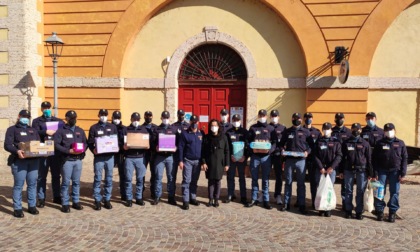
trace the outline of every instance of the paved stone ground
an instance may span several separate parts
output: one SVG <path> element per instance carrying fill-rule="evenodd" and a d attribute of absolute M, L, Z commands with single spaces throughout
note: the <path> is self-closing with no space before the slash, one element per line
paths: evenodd
<path fill-rule="evenodd" d="M 39 215 L 33 216 L 26 212 L 24 219 L 17 219 L 12 216 L 12 203 L 11 194 L 13 181 L 10 168 L 4 165 L 0 165 L 0 251 L 54 251 L 58 250 L 83 251 L 125 251 L 129 250 L 140 251 L 237 251 L 241 250 L 252 251 L 420 251 L 420 214 L 419 209 L 420 179 L 415 177 L 401 187 L 401 208 L 398 214 L 404 219 L 397 219 L 396 223 L 377 222 L 372 214 L 364 213 L 365 219 L 361 221 L 344 219 L 340 211 L 333 211 L 332 218 L 320 217 L 313 211 L 307 216 L 301 216 L 295 208 L 290 212 L 281 212 L 275 209 L 268 211 L 259 206 L 248 209 L 237 203 L 223 204 L 218 208 L 208 208 L 203 204 L 197 207 L 191 206 L 189 211 L 184 211 L 178 207 L 168 205 L 164 195 L 164 201 L 157 206 L 152 206 L 149 199 L 150 191 L 146 189 L 146 206 L 142 207 L 135 205 L 130 209 L 119 203 L 118 186 L 114 181 L 113 210 L 102 209 L 98 212 L 93 210 L 92 189 L 93 170 L 91 161 L 87 160 L 84 164 L 82 178 L 81 201 L 85 208 L 81 211 L 72 210 L 69 214 L 60 213 L 60 206 L 51 203 L 51 189 L 47 189 L 48 201 L 45 208 L 41 209 Z M 205 177 L 202 173 L 199 183 L 199 200 L 203 203 L 207 202 Z M 307 205 L 310 206 L 309 185 L 307 185 Z M 226 195 L 226 181 L 224 177 L 222 195 Z M 273 192 L 274 181 L 270 181 L 270 192 Z M 340 186 L 336 184 L 335 187 L 338 194 Z M 117 168 L 113 174 L 117 179 Z M 180 195 L 180 185 L 176 191 Z M 247 183 L 249 189 L 250 183 L 249 177 Z M 297 188 L 294 182 L 293 192 Z M 147 180 L 151 177 L 148 171 Z M 182 179 L 178 175 L 178 183 Z"/>

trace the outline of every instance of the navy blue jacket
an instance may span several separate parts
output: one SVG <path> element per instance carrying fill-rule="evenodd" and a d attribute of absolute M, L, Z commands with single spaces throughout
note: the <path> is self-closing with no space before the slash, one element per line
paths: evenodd
<path fill-rule="evenodd" d="M 374 148 L 372 156 L 372 161 L 376 177 L 379 170 L 392 171 L 399 170 L 402 178 L 405 176 L 407 171 L 407 162 L 408 156 L 406 147 L 405 142 L 397 138 L 390 139 L 384 138 L 377 142 Z"/>
<path fill-rule="evenodd" d="M 287 128 L 283 125 L 278 123 L 279 124 L 270 123 L 270 124 L 274 129 L 276 136 L 277 141 L 275 150 L 272 155 L 276 156 L 280 156 L 281 154 L 280 146 L 279 144 L 281 140 L 282 136 L 282 135 L 286 129 Z"/>
<path fill-rule="evenodd" d="M 17 124 L 8 128 L 6 132 L 4 143 L 4 149 L 12 154 L 17 156 L 18 146 L 19 142 L 24 142 L 40 140 L 40 137 L 36 129 L 32 128 L 33 127 L 23 125 L 18 122 Z"/>
<path fill-rule="evenodd" d="M 55 150 L 58 151 L 58 155 L 65 159 L 83 159 L 85 155 L 85 151 L 87 150 L 87 142 L 86 135 L 83 129 L 77 126 L 74 127 L 74 132 L 68 124 L 65 124 L 62 129 L 58 129 L 54 135 L 54 142 Z M 83 143 L 85 147 L 84 152 L 76 155 L 69 153 L 73 143 Z"/>
<path fill-rule="evenodd" d="M 96 148 L 95 139 L 95 138 L 104 136 L 117 135 L 118 135 L 118 131 L 116 126 L 114 124 L 110 123 L 106 123 L 98 122 L 90 127 L 88 139 L 88 146 L 91 152 L 93 153 L 94 149 Z M 112 153 L 104 153 L 100 154 L 95 154 L 98 156 L 108 156 L 115 155 Z"/>
<path fill-rule="evenodd" d="M 366 171 L 369 177 L 373 177 L 373 169 L 371 161 L 371 149 L 369 143 L 360 137 L 356 137 L 352 136 L 350 139 L 346 140 L 343 144 L 343 154 L 344 164 L 343 169 L 348 170 L 353 170 Z"/>
<path fill-rule="evenodd" d="M 124 153 L 127 158 L 141 158 L 151 149 L 129 149 L 124 151 Z M 126 127 L 126 131 L 125 135 L 127 135 L 127 133 L 136 133 L 149 134 L 149 132 L 147 128 L 142 125 L 135 127 L 131 124 L 130 125 Z M 152 146 L 151 141 L 152 141 L 150 135 L 149 136 L 149 144 L 150 148 Z"/>
<path fill-rule="evenodd" d="M 117 126 L 116 124 L 118 135 L 118 140 L 119 150 L 119 154 L 123 154 L 124 152 L 124 137 L 126 134 L 126 128 L 128 128 L 121 123 L 123 122 L 120 122 Z"/>
<path fill-rule="evenodd" d="M 201 152 L 204 134 L 205 133 L 199 130 L 198 131 L 194 133 L 190 128 L 185 131 L 182 131 L 179 144 L 178 146 L 179 154 L 179 160 L 183 162 L 184 158 L 191 160 L 200 160 L 201 158 Z"/>
<path fill-rule="evenodd" d="M 370 146 L 373 147 L 377 144 L 376 143 L 384 137 L 384 133 L 383 129 L 380 128 L 375 125 L 373 128 L 366 126 L 362 128 L 362 132 L 361 134 L 362 138 L 369 142 Z"/>
<path fill-rule="evenodd" d="M 32 121 L 32 127 L 36 129 L 38 132 L 39 133 L 41 142 L 43 142 L 46 140 L 53 140 L 54 137 L 52 136 L 48 136 L 46 133 L 47 128 L 46 126 L 46 122 L 54 122 L 58 121 L 59 123 L 59 128 L 61 128 L 65 125 L 64 121 L 56 117 L 52 116 L 51 118 L 46 118 L 45 116 L 41 116 L 36 118 Z"/>
<path fill-rule="evenodd" d="M 253 153 L 253 155 L 262 156 L 271 155 L 274 151 L 276 148 L 277 140 L 277 136 L 273 126 L 270 125 L 266 123 L 257 122 L 257 123 L 251 126 L 249 130 L 249 143 L 255 142 L 255 140 L 258 140 L 267 141 L 271 143 L 271 148 L 267 154 L 265 153 Z"/>
<path fill-rule="evenodd" d="M 308 142 L 308 138 L 311 142 L 310 134 L 309 131 L 305 128 L 301 126 L 296 128 L 297 127 L 291 127 L 286 129 L 282 136 L 282 138 L 279 144 L 280 148 L 281 151 L 285 150 L 286 151 L 305 152 L 305 151 L 309 154 L 311 153 L 311 149 L 309 144 Z"/>
<path fill-rule="evenodd" d="M 233 142 L 244 142 L 244 152 L 245 160 L 251 154 L 249 148 L 248 135 L 248 131 L 242 127 L 241 126 L 237 128 L 233 127 L 229 129 L 226 133 L 226 135 L 228 142 L 229 146 L 230 154 L 233 155 Z"/>
<path fill-rule="evenodd" d="M 350 129 L 345 126 L 341 127 L 335 126 L 332 128 L 332 132 L 331 136 L 336 138 L 342 143 L 347 140 L 351 137 L 352 137 L 351 129 Z"/>
<path fill-rule="evenodd" d="M 341 143 L 336 139 L 331 137 L 331 138 L 322 137 L 315 143 L 313 151 L 315 167 L 320 170 L 331 167 L 335 170 L 337 169 L 342 159 L 343 154 L 342 153 Z"/>
<path fill-rule="evenodd" d="M 174 135 L 176 136 L 177 132 L 177 126 L 167 125 L 162 124 L 157 127 L 154 130 L 152 134 L 152 144 L 151 149 L 152 147 L 155 151 L 156 149 L 156 155 L 169 156 L 175 154 L 172 152 L 157 152 L 157 148 L 159 143 L 159 134 Z"/>
<path fill-rule="evenodd" d="M 225 123 L 221 123 L 221 125 L 223 129 L 223 133 L 226 134 L 227 131 L 233 127 L 231 123 L 227 122 Z"/>

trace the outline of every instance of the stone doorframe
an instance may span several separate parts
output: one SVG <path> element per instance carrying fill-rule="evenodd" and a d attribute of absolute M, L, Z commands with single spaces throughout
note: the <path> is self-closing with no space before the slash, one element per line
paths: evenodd
<path fill-rule="evenodd" d="M 169 111 L 175 116 L 178 104 L 178 76 L 180 65 L 189 52 L 200 45 L 207 44 L 223 44 L 235 50 L 242 59 L 245 65 L 247 72 L 247 109 L 246 107 L 247 115 L 245 119 L 247 125 L 250 125 L 255 120 L 255 116 L 257 112 L 257 88 L 249 88 L 255 85 L 250 85 L 256 78 L 256 65 L 253 56 L 247 47 L 240 41 L 228 34 L 218 31 L 218 28 L 214 26 L 207 26 L 203 28 L 203 32 L 196 35 L 190 38 L 177 48 L 173 54 L 168 65 L 164 81 L 165 98 L 165 110 Z"/>

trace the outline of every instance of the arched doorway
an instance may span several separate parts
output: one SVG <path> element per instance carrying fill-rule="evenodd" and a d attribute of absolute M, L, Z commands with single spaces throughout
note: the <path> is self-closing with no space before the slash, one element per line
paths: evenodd
<path fill-rule="evenodd" d="M 246 111 L 246 102 L 247 98 L 246 85 L 247 73 L 245 65 L 241 57 L 232 49 L 224 45 L 216 44 L 205 44 L 198 47 L 189 52 L 181 64 L 178 76 L 179 89 L 178 96 L 178 108 L 196 115 L 200 117 L 200 127 L 207 131 L 207 124 L 209 120 L 213 118 L 220 119 L 220 112 L 224 107 L 228 110 L 231 118 L 233 111 L 242 111 L 242 121 L 245 125 Z"/>

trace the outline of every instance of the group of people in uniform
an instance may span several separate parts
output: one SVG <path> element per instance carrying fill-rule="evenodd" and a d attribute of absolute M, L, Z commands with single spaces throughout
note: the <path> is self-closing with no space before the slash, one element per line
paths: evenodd
<path fill-rule="evenodd" d="M 208 207 L 219 207 L 222 177 L 227 174 L 227 195 L 224 202 L 228 203 L 237 200 L 235 193 L 235 175 L 239 177 L 240 202 L 249 208 L 259 204 L 270 210 L 269 178 L 271 169 L 275 171 L 275 185 L 274 198 L 281 211 L 290 211 L 292 201 L 292 176 L 296 172 L 297 190 L 297 200 L 294 205 L 301 214 L 307 214 L 305 176 L 309 176 L 312 207 L 315 210 L 315 197 L 321 176 L 330 175 L 333 185 L 337 176 L 342 180 L 341 187 L 342 208 L 346 218 L 363 219 L 363 195 L 369 182 L 377 180 L 389 187 L 389 201 L 375 199 L 374 203 L 377 220 L 383 221 L 385 206 L 389 208 L 389 221 L 394 223 L 399 205 L 399 187 L 407 172 L 407 152 L 404 142 L 396 137 L 396 129 L 393 123 L 386 123 L 383 129 L 376 125 L 376 115 L 373 111 L 366 114 L 366 127 L 354 122 L 349 129 L 344 124 L 345 116 L 342 112 L 335 115 L 334 125 L 328 122 L 323 123 L 321 131 L 312 126 L 313 117 L 312 113 L 294 113 L 291 118 L 292 126 L 287 128 L 279 122 L 280 116 L 278 110 L 272 110 L 269 115 L 265 109 L 258 110 L 258 121 L 247 129 L 243 127 L 241 115 L 233 115 L 229 124 L 229 112 L 225 109 L 220 110 L 220 119 L 209 120 L 207 134 L 198 126 L 199 118 L 193 114 L 187 123 L 183 109 L 177 110 L 177 121 L 172 125 L 169 111 L 161 112 L 161 125 L 152 124 L 153 115 L 151 111 L 144 112 L 144 123 L 140 123 L 141 117 L 138 112 L 132 113 L 130 123 L 127 127 L 122 124 L 120 111 L 113 111 L 110 123 L 107 109 L 99 109 L 97 122 L 91 126 L 87 138 L 84 130 L 77 126 L 77 112 L 70 109 L 65 115 L 65 122 L 51 115 L 51 104 L 46 101 L 41 104 L 42 115 L 30 124 L 31 114 L 27 109 L 19 112 L 17 123 L 7 129 L 4 145 L 5 150 L 11 153 L 8 161 L 14 177 L 13 194 L 14 217 L 24 218 L 22 207 L 22 192 L 25 180 L 27 184 L 28 210 L 29 214 L 39 214 L 38 208 L 45 207 L 47 173 L 51 170 L 53 202 L 61 205 L 61 212 L 69 213 L 70 209 L 83 210 L 80 200 L 80 181 L 83 159 L 88 148 L 93 154 L 94 171 L 93 188 L 94 210 L 111 209 L 113 168 L 118 167 L 120 198 L 127 207 L 132 207 L 133 203 L 141 206 L 145 205 L 144 196 L 146 167 L 150 166 L 151 175 L 150 186 L 152 205 L 158 205 L 163 195 L 162 178 L 166 170 L 168 203 L 172 205 L 178 205 L 175 198 L 177 171 L 182 170 L 182 209 L 188 210 L 191 205 L 198 206 L 197 191 L 200 174 L 204 170 L 208 183 Z M 19 142 L 54 140 L 55 155 L 47 157 L 25 157 L 25 153 L 18 148 Z M 112 135 L 118 136 L 119 151 L 114 153 L 97 153 L 95 138 Z M 126 138 L 128 133 L 149 135 L 150 148 L 128 148 Z M 175 135 L 176 151 L 159 151 L 159 134 Z M 251 198 L 247 198 L 245 171 L 248 161 L 252 179 Z M 254 142 L 267 142 L 271 148 L 259 151 L 251 146 Z M 234 145 L 238 142 L 243 143 L 243 151 L 240 157 L 234 155 Z M 59 122 L 60 127 L 56 131 L 47 129 L 46 122 Z M 356 182 L 356 206 L 353 205 L 353 190 Z M 320 211 L 320 215 L 331 217 L 331 211 Z M 136 178 L 134 196 L 132 185 L 134 171 Z M 258 182 L 261 174 L 261 192 Z M 70 207 L 70 184 L 72 206 Z M 101 188 L 103 176 L 105 182 Z M 284 176 L 284 192 L 282 196 Z"/>

